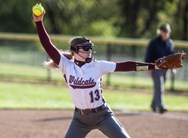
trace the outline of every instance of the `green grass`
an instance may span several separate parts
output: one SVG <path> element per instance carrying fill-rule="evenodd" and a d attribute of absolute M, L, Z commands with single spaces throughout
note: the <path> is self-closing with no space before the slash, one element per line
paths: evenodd
<path fill-rule="evenodd" d="M 42 62 L 41 61 L 41 66 L 37 66 L 27 65 L 14 64 L 0 63 L 0 68 L 1 66 L 0 72 L 0 76 L 3 78 L 9 78 L 13 80 L 19 80 L 17 79 L 24 80 L 24 78 L 27 82 L 27 79 L 36 80 L 47 80 L 49 71 L 42 66 Z M 62 80 L 62 76 L 59 71 L 55 70 L 50 72 L 53 80 Z"/>
<path fill-rule="evenodd" d="M 35 84 L 19 83 L 12 83 L 0 82 L 0 108 L 33 108 L 37 109 L 46 108 L 70 108 L 72 105 L 70 96 L 69 96 L 67 88 L 62 87 L 58 86 L 46 85 Z"/>
<path fill-rule="evenodd" d="M 150 110 L 149 105 L 150 107 L 150 102 L 152 97 L 152 93 L 146 93 L 141 90 L 139 92 L 137 91 L 138 92 L 131 91 L 133 92 L 128 91 L 124 92 L 120 92 L 112 91 L 105 93 L 106 98 L 109 103 L 110 103 L 113 108 L 118 108 L 123 109 L 121 108 L 132 110 Z M 166 94 L 164 98 L 165 99 L 165 103 L 170 110 L 179 111 L 188 111 L 188 97 L 184 96 L 177 96 L 170 94 Z"/>
<path fill-rule="evenodd" d="M 20 83 L 16 83 L 0 82 L 0 109 L 70 109 L 74 108 L 69 92 L 67 87 L 50 85 Z M 137 110 L 149 110 L 149 107 L 152 96 L 152 94 L 148 92 L 144 92 L 140 90 L 139 92 L 125 91 L 121 91 L 109 89 L 104 89 L 104 96 L 108 104 L 114 109 Z M 170 95 L 169 94 L 165 96 L 165 98 L 166 104 L 170 110 L 179 111 L 188 111 L 188 97 L 184 96 L 180 96 Z"/>

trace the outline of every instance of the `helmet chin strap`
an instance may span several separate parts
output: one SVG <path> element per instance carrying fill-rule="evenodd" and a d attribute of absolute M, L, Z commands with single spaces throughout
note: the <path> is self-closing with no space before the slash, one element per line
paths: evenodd
<path fill-rule="evenodd" d="M 85 61 L 86 63 L 90 63 L 92 60 L 92 58 L 86 58 Z"/>

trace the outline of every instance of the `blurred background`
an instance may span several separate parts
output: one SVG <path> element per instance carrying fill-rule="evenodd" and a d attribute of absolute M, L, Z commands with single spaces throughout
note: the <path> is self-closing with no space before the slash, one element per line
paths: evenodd
<path fill-rule="evenodd" d="M 86 36 L 92 40 L 95 44 L 94 50 L 96 51 L 95 58 L 113 61 L 117 61 L 134 60 L 143 61 L 145 54 L 147 45 L 150 39 L 156 36 L 156 29 L 163 23 L 170 23 L 172 30 L 171 37 L 175 45 L 175 52 L 184 51 L 188 54 L 188 1 L 182 0 L 144 0 L 140 1 L 136 0 L 57 0 L 6 0 L 7 1 L 0 0 L 0 81 L 38 83 L 65 84 L 64 80 L 58 70 L 52 71 L 43 68 L 43 61 L 47 60 L 48 56 L 41 46 L 37 34 L 34 22 L 32 18 L 32 8 L 37 2 L 41 2 L 46 12 L 44 22 L 47 30 L 51 37 L 54 44 L 61 49 L 69 49 L 68 42 L 71 37 L 79 35 Z M 147 72 L 130 72 L 126 73 L 115 73 L 104 76 L 104 86 L 112 87 L 122 89 L 128 88 L 151 89 L 152 87 L 152 82 L 150 77 Z M 184 68 L 178 69 L 176 75 L 172 76 L 169 70 L 168 77 L 166 86 L 167 90 L 178 92 L 181 91 L 185 92 L 188 91 L 188 59 L 186 59 L 184 63 Z"/>

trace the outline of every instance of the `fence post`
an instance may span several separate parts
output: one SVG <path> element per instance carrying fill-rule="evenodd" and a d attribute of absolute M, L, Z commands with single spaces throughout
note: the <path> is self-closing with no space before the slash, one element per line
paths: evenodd
<path fill-rule="evenodd" d="M 49 69 L 47 69 L 47 81 L 50 82 L 51 82 L 51 70 Z"/>
<path fill-rule="evenodd" d="M 175 76 L 175 75 L 171 69 L 171 73 L 170 77 L 171 75 L 170 82 L 171 80 L 170 88 L 171 92 L 174 92 L 175 89 L 174 88 Z"/>
<path fill-rule="evenodd" d="M 52 74 L 51 76 L 51 70 L 49 69 L 47 69 L 47 81 L 50 82 L 51 82 L 51 78 Z M 49 57 L 47 54 L 47 62 L 49 58 Z"/>
<path fill-rule="evenodd" d="M 107 44 L 107 54 L 106 52 L 107 61 L 111 61 L 112 52 L 111 48 L 111 44 Z M 106 83 L 108 87 L 110 85 L 110 81 L 111 75 L 110 73 L 107 74 L 107 78 Z"/>
<path fill-rule="evenodd" d="M 134 44 L 133 46 L 132 44 L 131 49 L 132 60 L 135 60 L 137 56 L 137 48 Z M 132 76 L 131 74 L 132 80 L 131 78 L 132 81 L 131 86 L 132 88 L 136 87 L 134 81 L 135 83 L 135 80 L 137 76 L 136 72 L 133 72 Z"/>

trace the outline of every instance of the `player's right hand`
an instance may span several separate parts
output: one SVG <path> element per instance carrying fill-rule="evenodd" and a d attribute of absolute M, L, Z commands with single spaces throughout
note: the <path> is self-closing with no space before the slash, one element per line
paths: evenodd
<path fill-rule="evenodd" d="M 43 21 L 43 16 L 44 18 L 45 10 L 40 16 L 36 16 L 32 13 L 33 18 L 35 22 L 42 21 Z"/>

